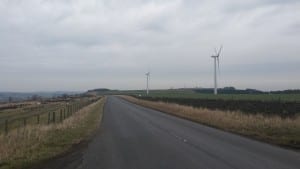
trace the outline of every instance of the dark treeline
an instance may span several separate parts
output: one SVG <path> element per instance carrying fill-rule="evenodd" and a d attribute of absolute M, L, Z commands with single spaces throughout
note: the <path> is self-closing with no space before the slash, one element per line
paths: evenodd
<path fill-rule="evenodd" d="M 86 92 L 106 92 L 111 90 L 109 89 L 103 88 L 100 88 L 96 89 L 89 90 Z"/>

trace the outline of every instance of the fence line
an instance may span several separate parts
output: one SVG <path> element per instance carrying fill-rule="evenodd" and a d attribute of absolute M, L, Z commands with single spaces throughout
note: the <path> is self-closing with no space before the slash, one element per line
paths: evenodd
<path fill-rule="evenodd" d="M 12 129 L 20 127 L 26 127 L 28 123 L 29 125 L 31 119 L 32 124 L 42 124 L 43 117 L 47 114 L 47 118 L 45 119 L 45 123 L 49 125 L 49 124 L 58 122 L 62 122 L 69 117 L 82 108 L 90 104 L 99 100 L 99 98 L 95 98 L 93 99 L 83 99 L 79 101 L 76 101 L 72 103 L 67 103 L 63 106 L 57 107 L 54 109 L 36 113 L 30 115 L 14 118 L 2 120 L 5 122 L 1 124 L 3 125 L 3 131 L 6 135 L 8 133 L 10 129 Z M 39 109 L 37 110 L 41 111 L 43 110 Z M 16 126 L 13 126 L 14 122 Z"/>

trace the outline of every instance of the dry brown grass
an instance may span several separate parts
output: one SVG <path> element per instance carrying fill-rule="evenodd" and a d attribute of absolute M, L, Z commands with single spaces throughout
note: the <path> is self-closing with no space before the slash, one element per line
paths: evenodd
<path fill-rule="evenodd" d="M 300 116 L 293 118 L 283 118 L 279 116 L 265 116 L 261 114 L 247 114 L 240 112 L 232 112 L 228 111 L 212 110 L 200 108 L 196 108 L 189 106 L 185 106 L 172 103 L 156 102 L 137 99 L 133 97 L 127 96 L 120 96 L 123 98 L 131 102 L 147 107 L 171 114 L 180 117 L 224 130 L 248 136 L 257 139 L 262 140 L 274 144 L 291 147 L 296 149 L 300 149 Z"/>
<path fill-rule="evenodd" d="M 36 163 L 40 160 L 46 159 L 62 152 L 73 145 L 79 142 L 87 136 L 99 123 L 101 116 L 99 116 L 100 108 L 103 107 L 104 99 L 83 108 L 67 119 L 65 119 L 62 123 L 58 123 L 49 125 L 30 125 L 24 128 L 12 130 L 6 135 L 0 135 L 0 168 L 24 168 L 27 164 Z M 16 161 L 20 161 L 16 164 L 12 164 Z M 98 113 L 94 112 L 98 111 Z"/>

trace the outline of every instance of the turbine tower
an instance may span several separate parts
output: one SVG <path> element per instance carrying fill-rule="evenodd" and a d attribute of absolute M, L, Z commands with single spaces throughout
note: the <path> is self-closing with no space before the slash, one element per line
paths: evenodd
<path fill-rule="evenodd" d="M 145 74 L 147 78 L 147 83 L 146 86 L 147 84 L 146 88 L 147 86 L 146 90 L 147 96 L 149 93 L 149 82 L 150 76 L 150 72 L 148 72 Z"/>
<path fill-rule="evenodd" d="M 214 94 L 217 95 L 217 63 L 218 65 L 218 69 L 220 72 L 219 65 L 219 58 L 221 51 L 223 47 L 222 45 L 219 50 L 218 52 L 216 48 L 215 51 L 215 55 L 210 56 L 213 58 L 214 58 Z"/>

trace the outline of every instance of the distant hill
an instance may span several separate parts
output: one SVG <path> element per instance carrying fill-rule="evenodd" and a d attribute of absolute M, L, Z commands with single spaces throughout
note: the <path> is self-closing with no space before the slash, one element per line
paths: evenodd
<path fill-rule="evenodd" d="M 50 98 L 62 96 L 66 94 L 69 95 L 78 94 L 81 92 L 72 92 L 62 91 L 58 91 L 56 92 L 20 92 L 0 92 L 0 102 L 7 102 L 12 101 L 12 102 L 28 100 L 35 98 Z"/>
<path fill-rule="evenodd" d="M 263 91 L 255 89 L 249 89 L 251 88 L 245 89 L 237 89 L 234 87 L 230 87 L 219 88 L 218 91 L 219 94 L 270 94 L 300 94 L 300 90 L 298 89 L 294 89 L 296 90 L 291 89 L 279 91 Z M 112 90 L 105 88 L 97 88 L 99 89 L 95 89 L 89 90 L 85 93 L 88 94 L 98 94 L 102 95 L 121 94 L 140 94 L 144 93 L 144 90 Z M 162 89 L 150 90 L 153 92 L 173 91 L 177 91 L 184 92 L 184 91 L 191 92 L 207 94 L 212 94 L 214 89 L 212 88 L 179 88 L 177 89 Z"/>
<path fill-rule="evenodd" d="M 100 88 L 96 89 L 88 90 L 88 92 L 103 92 L 110 91 L 110 89 L 103 88 Z"/>

